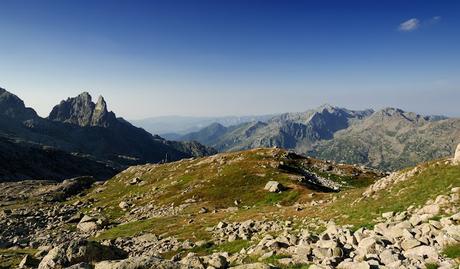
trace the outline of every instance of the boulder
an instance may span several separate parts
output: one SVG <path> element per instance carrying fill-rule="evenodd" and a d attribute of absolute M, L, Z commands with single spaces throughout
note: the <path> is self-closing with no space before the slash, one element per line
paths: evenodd
<path fill-rule="evenodd" d="M 127 259 L 115 261 L 105 261 L 99 262 L 95 264 L 94 269 L 149 269 L 153 268 L 160 269 L 178 269 L 181 267 L 176 263 L 170 261 L 166 261 L 156 257 L 150 257 L 144 256 L 142 257 L 131 257 Z"/>
<path fill-rule="evenodd" d="M 394 263 L 398 261 L 399 260 L 397 255 L 392 252 L 391 250 L 387 249 L 383 251 L 382 251 L 379 256 L 381 262 L 385 265 L 389 265 Z"/>
<path fill-rule="evenodd" d="M 34 268 L 38 265 L 38 261 L 32 257 L 28 255 L 25 255 L 23 259 L 21 261 L 18 266 L 20 268 L 28 268 L 32 267 Z"/>
<path fill-rule="evenodd" d="M 77 229 L 85 233 L 95 232 L 94 231 L 98 230 L 99 226 L 98 228 L 97 220 L 92 217 L 85 215 L 80 221 L 77 226 Z"/>
<path fill-rule="evenodd" d="M 276 181 L 270 181 L 265 185 L 264 190 L 266 190 L 273 193 L 277 192 L 281 192 L 284 188 L 282 184 Z"/>
<path fill-rule="evenodd" d="M 184 266 L 186 266 L 191 268 L 200 269 L 204 269 L 206 268 L 203 263 L 202 259 L 199 257 L 194 253 L 190 253 L 179 262 Z"/>
<path fill-rule="evenodd" d="M 404 250 L 408 250 L 416 247 L 422 244 L 421 243 L 421 242 L 415 239 L 404 239 L 406 240 L 402 241 L 401 246 Z"/>
<path fill-rule="evenodd" d="M 117 248 L 113 247 L 104 246 L 96 242 L 84 240 L 74 240 L 61 244 L 54 248 L 43 258 L 38 267 L 40 269 L 47 269 L 68 267 L 80 263 L 88 263 L 106 260 L 122 259 L 127 257 L 127 254 L 123 251 Z"/>
<path fill-rule="evenodd" d="M 370 269 L 370 265 L 366 262 L 347 262 L 345 261 L 338 264 L 337 268 L 340 269 Z"/>
<path fill-rule="evenodd" d="M 405 256 L 409 257 L 414 256 L 416 256 L 424 258 L 429 258 L 435 260 L 437 260 L 439 256 L 439 255 L 435 248 L 428 246 L 419 246 L 408 250 L 405 252 Z"/>
<path fill-rule="evenodd" d="M 123 201 L 119 203 L 119 207 L 124 210 L 127 210 L 129 208 L 129 204 L 127 202 Z"/>
<path fill-rule="evenodd" d="M 44 195 L 51 198 L 51 201 L 63 201 L 67 198 L 78 194 L 91 187 L 94 182 L 96 181 L 94 177 L 88 176 L 78 177 L 64 180 L 63 182 L 58 185 L 55 189 L 51 190 Z"/>
<path fill-rule="evenodd" d="M 214 267 L 212 268 L 221 269 L 227 268 L 228 264 L 227 259 L 223 256 L 219 254 L 213 254 L 209 260 L 207 261 L 208 265 Z"/>
<path fill-rule="evenodd" d="M 453 160 L 453 163 L 456 165 L 460 164 L 460 144 L 457 145 L 457 146 Z"/>

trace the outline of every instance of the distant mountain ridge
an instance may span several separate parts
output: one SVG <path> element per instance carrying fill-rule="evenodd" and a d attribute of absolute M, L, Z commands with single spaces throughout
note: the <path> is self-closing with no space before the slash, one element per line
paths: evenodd
<path fill-rule="evenodd" d="M 315 141 L 326 139 L 330 139 L 336 131 L 347 128 L 355 121 L 363 118 L 373 113 L 373 110 L 354 111 L 345 109 L 339 109 L 328 105 L 324 105 L 319 108 L 298 113 L 286 113 L 273 117 L 266 122 L 256 121 L 228 127 L 220 126 L 214 124 L 197 132 L 191 133 L 183 136 L 180 140 L 195 140 L 210 145 L 212 144 L 216 149 L 223 151 L 231 150 L 231 151 L 247 149 L 259 147 L 271 147 L 275 146 L 285 148 L 292 148 L 301 147 L 309 150 Z M 211 136 L 215 139 L 209 141 L 206 139 Z"/>
<path fill-rule="evenodd" d="M 394 108 L 388 108 L 377 111 L 371 109 L 356 111 L 327 105 L 323 105 L 318 108 L 298 113 L 287 113 L 272 117 L 266 122 L 251 122 L 227 127 L 217 124 L 213 124 L 198 131 L 181 136 L 180 140 L 194 140 L 222 151 L 234 151 L 262 147 L 279 147 L 295 150 L 296 152 L 341 162 L 362 164 L 386 170 L 393 170 L 416 164 L 420 162 L 442 157 L 452 154 L 453 147 L 460 142 L 460 119 L 452 119 L 442 116 L 424 116 Z"/>
<path fill-rule="evenodd" d="M 275 114 L 270 115 L 237 116 L 207 117 L 177 116 L 163 116 L 137 120 L 131 120 L 132 123 L 145 129 L 153 134 L 158 134 L 168 138 L 180 137 L 182 135 L 199 130 L 213 123 L 218 123 L 224 126 L 229 126 L 255 121 L 266 121 L 273 117 Z"/>
<path fill-rule="evenodd" d="M 212 155 L 215 151 L 196 142 L 179 142 L 166 140 L 158 136 L 154 136 L 142 129 L 134 126 L 121 118 L 117 118 L 113 112 L 109 112 L 105 100 L 101 96 L 96 103 L 92 102 L 91 96 L 85 92 L 73 98 L 68 99 L 55 106 L 48 118 L 40 118 L 32 108 L 26 108 L 23 101 L 13 94 L 0 88 L 0 137 L 10 151 L 1 153 L 0 157 L 6 161 L 13 158 L 15 154 L 19 156 L 28 156 L 24 151 L 33 151 L 36 155 L 22 161 L 26 171 L 36 171 L 27 174 L 8 171 L 8 167 L 0 168 L 0 180 L 24 179 L 28 177 L 34 179 L 63 179 L 70 174 L 35 169 L 34 158 L 38 156 L 46 156 L 49 148 L 62 155 L 77 156 L 83 163 L 91 162 L 95 164 L 86 167 L 94 167 L 93 171 L 68 169 L 75 172 L 74 176 L 86 175 L 90 172 L 95 175 L 112 175 L 129 165 L 156 162 L 171 161 L 196 156 Z M 50 159 L 48 169 L 53 169 L 52 163 L 58 164 L 57 160 Z M 18 152 L 10 152 L 17 148 Z M 101 170 L 108 170 L 101 174 Z M 18 178 L 13 177 L 18 174 Z"/>

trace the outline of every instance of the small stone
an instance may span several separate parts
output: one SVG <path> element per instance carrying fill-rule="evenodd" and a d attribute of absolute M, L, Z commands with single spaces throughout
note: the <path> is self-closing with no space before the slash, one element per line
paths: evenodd
<path fill-rule="evenodd" d="M 203 214 L 208 212 L 208 209 L 204 207 L 201 207 L 199 211 L 200 214 Z"/>
<path fill-rule="evenodd" d="M 416 247 L 422 244 L 421 243 L 421 242 L 415 239 L 406 239 L 401 243 L 401 247 L 405 250 L 408 250 Z"/>
<path fill-rule="evenodd" d="M 124 210 L 127 210 L 129 208 L 129 204 L 127 202 L 123 201 L 119 203 L 119 207 Z"/>
<path fill-rule="evenodd" d="M 382 213 L 382 217 L 388 219 L 394 216 L 394 212 L 392 211 L 388 212 Z"/>

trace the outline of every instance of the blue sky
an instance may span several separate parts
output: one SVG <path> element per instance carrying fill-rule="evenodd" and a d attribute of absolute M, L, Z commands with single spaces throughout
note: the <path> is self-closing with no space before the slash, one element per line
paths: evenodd
<path fill-rule="evenodd" d="M 157 1 L 78 1 L 63 0 L 55 1 L 1 0 L 0 5 L 0 86 L 16 93 L 43 116 L 48 114 L 53 105 L 84 90 L 96 97 L 101 93 L 107 100 L 110 108 L 125 118 L 132 119 L 163 115 L 189 115 L 200 116 L 258 114 L 292 111 L 302 111 L 325 103 L 352 108 L 378 108 L 393 106 L 425 114 L 445 114 L 460 117 L 460 1 L 265 1 L 249 0 L 177 1 L 173 0 Z"/>

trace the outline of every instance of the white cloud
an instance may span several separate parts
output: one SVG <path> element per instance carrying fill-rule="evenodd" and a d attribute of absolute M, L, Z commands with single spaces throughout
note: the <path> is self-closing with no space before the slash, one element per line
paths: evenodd
<path fill-rule="evenodd" d="M 416 18 L 412 18 L 408 20 L 403 22 L 400 24 L 398 29 L 401 31 L 406 31 L 406 32 L 415 30 L 416 29 L 419 27 L 420 21 Z"/>
<path fill-rule="evenodd" d="M 435 16 L 431 18 L 428 23 L 431 24 L 435 24 L 441 20 L 441 16 Z"/>

